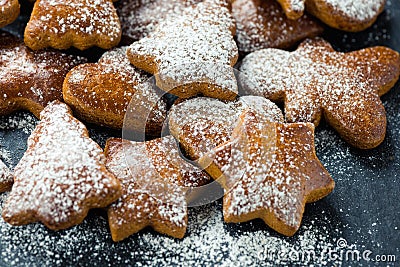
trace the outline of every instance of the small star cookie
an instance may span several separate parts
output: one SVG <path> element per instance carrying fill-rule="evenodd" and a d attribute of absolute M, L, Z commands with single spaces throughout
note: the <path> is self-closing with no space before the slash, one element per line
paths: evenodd
<path fill-rule="evenodd" d="M 243 53 L 249 53 L 260 49 L 273 47 L 278 48 L 288 48 L 307 37 L 314 37 L 320 34 L 323 30 L 322 26 L 314 19 L 306 14 L 296 20 L 291 20 L 287 18 L 279 4 L 274 0 L 235 0 L 232 5 L 232 14 L 236 21 L 237 26 L 237 30 L 236 34 L 239 51 Z"/>
<path fill-rule="evenodd" d="M 386 129 L 386 113 L 380 97 L 393 87 L 399 77 L 400 71 L 400 58 L 398 53 L 386 47 L 374 47 L 347 53 L 335 52 L 328 42 L 318 38 L 304 41 L 295 52 L 290 52 L 274 49 L 265 49 L 254 52 L 245 57 L 240 69 L 256 86 L 248 87 L 246 93 L 263 96 L 273 101 L 285 101 L 285 117 L 288 122 L 311 122 L 318 126 L 322 114 L 327 121 L 347 142 L 356 147 L 364 149 L 374 148 L 384 140 Z"/>
<path fill-rule="evenodd" d="M 186 8 L 181 14 L 169 17 L 158 25 L 156 29 L 150 36 L 132 44 L 127 51 L 130 62 L 137 67 L 155 75 L 157 86 L 165 91 L 183 98 L 187 98 L 198 94 L 221 99 L 232 100 L 237 96 L 238 88 L 232 66 L 236 63 L 238 56 L 238 50 L 233 37 L 235 30 L 235 23 L 230 13 L 228 1 L 218 0 L 207 0 L 191 7 Z"/>
<path fill-rule="evenodd" d="M 62 100 L 62 86 L 66 73 L 75 66 L 86 61 L 84 58 L 64 54 L 57 51 L 33 51 L 27 47 L 17 38 L 5 32 L 0 32 L 0 115 L 6 115 L 14 111 L 22 109 L 32 112 L 35 116 L 39 117 L 39 114 L 48 103 L 55 100 Z"/>
<path fill-rule="evenodd" d="M 143 38 L 146 37 L 155 30 L 160 21 L 164 20 L 170 15 L 178 15 L 182 13 L 186 7 L 189 7 L 202 1 L 200 0 L 144 0 L 140 1 L 134 0 L 122 0 L 117 3 L 117 11 L 121 21 L 122 35 L 122 42 L 130 44 Z"/>
<path fill-rule="evenodd" d="M 152 87 L 147 82 L 149 75 L 137 69 L 130 64 L 126 56 L 126 47 L 114 49 L 105 53 L 97 63 L 82 64 L 72 69 L 66 76 L 63 87 L 63 96 L 66 103 L 70 105 L 76 115 L 89 122 L 113 128 L 122 128 L 125 114 L 129 104 L 132 99 L 141 106 L 135 106 L 134 113 L 138 115 L 134 119 L 138 121 L 129 125 L 133 127 L 136 125 L 135 130 L 144 130 L 143 122 L 146 122 L 146 132 L 154 136 L 160 133 L 164 121 L 165 121 L 167 110 L 166 104 Z"/>
<path fill-rule="evenodd" d="M 13 182 L 13 178 L 12 174 L 6 165 L 0 160 L 0 193 L 8 191 L 11 189 Z"/>
<path fill-rule="evenodd" d="M 82 222 L 91 208 L 101 208 L 107 206 L 120 197 L 121 193 L 121 184 L 105 167 L 106 159 L 101 148 L 89 137 L 88 132 L 84 125 L 73 117 L 71 111 L 67 105 L 55 100 L 47 106 L 41 113 L 41 120 L 28 140 L 28 148 L 21 160 L 15 168 L 14 177 L 14 184 L 4 207 L 2 215 L 5 221 L 13 225 L 22 225 L 39 221 L 52 230 L 58 230 L 71 227 Z"/>
<path fill-rule="evenodd" d="M 355 32 L 364 30 L 372 25 L 376 20 L 378 16 L 384 9 L 386 0 L 306 0 L 277 0 L 282 6 L 288 18 L 293 19 L 297 19 L 303 15 L 304 9 L 331 27 L 346 31 Z"/>
<path fill-rule="evenodd" d="M 200 166 L 207 167 L 206 171 L 215 179 L 220 182 L 225 189 L 225 194 L 223 200 L 224 221 L 235 223 L 244 222 L 258 218 L 263 219 L 266 224 L 276 231 L 287 236 L 292 236 L 300 227 L 305 204 L 316 201 L 329 194 L 334 189 L 334 182 L 329 174 L 322 165 L 316 156 L 314 144 L 314 126 L 310 123 L 297 123 L 287 124 L 276 122 L 266 122 L 258 119 L 254 112 L 250 109 L 244 111 L 240 117 L 239 124 L 235 127 L 232 140 L 214 149 L 214 151 L 199 160 Z"/>
<path fill-rule="evenodd" d="M 20 12 L 20 8 L 19 1 L 17 0 L 2 0 L 0 3 L 0 28 L 1 28 L 11 23 L 15 20 L 16 20 Z"/>
<path fill-rule="evenodd" d="M 109 139 L 106 145 L 107 167 L 121 181 L 123 193 L 121 198 L 108 208 L 109 223 L 113 240 L 118 242 L 148 226 L 161 233 L 177 238 L 182 238 L 186 232 L 187 224 L 187 212 L 186 191 L 191 187 L 197 187 L 209 182 L 210 178 L 198 168 L 183 160 L 179 154 L 179 149 L 175 140 L 171 135 L 145 142 L 134 142 L 118 139 Z"/>
<path fill-rule="evenodd" d="M 37 50 L 48 47 L 52 47 L 58 49 L 67 49 L 73 46 L 81 50 L 87 49 L 93 46 L 97 46 L 104 49 L 109 49 L 117 45 L 121 38 L 121 28 L 119 19 L 117 13 L 111 0 L 72 0 L 67 2 L 63 0 L 36 0 L 30 19 L 25 29 L 24 38 L 26 45 L 32 49 Z"/>

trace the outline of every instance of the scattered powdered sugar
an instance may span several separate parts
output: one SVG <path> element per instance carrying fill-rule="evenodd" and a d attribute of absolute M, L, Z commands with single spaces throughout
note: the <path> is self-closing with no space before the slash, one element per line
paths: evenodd
<path fill-rule="evenodd" d="M 155 30 L 160 21 L 165 20 L 170 15 L 174 15 L 181 14 L 185 8 L 200 2 L 200 0 L 144 0 L 140 1 L 134 0 L 125 0 L 117 2 L 117 11 L 121 21 L 122 33 L 124 37 L 129 39 L 129 41 L 136 41 L 148 36 L 150 34 Z"/>
<path fill-rule="evenodd" d="M 17 112 L 7 116 L 1 116 L 0 119 L 0 130 L 14 130 L 21 129 L 25 134 L 29 134 L 33 131 L 36 126 L 38 122 L 38 119 L 32 114 L 28 112 Z"/>
<path fill-rule="evenodd" d="M 41 121 L 28 140 L 28 149 L 15 169 L 15 182 L 3 215 L 8 221 L 18 224 L 40 220 L 49 227 L 57 229 L 69 227 L 77 223 L 84 218 L 89 208 L 106 206 L 118 196 L 119 187 L 113 176 L 104 170 L 105 158 L 100 147 L 87 136 L 87 131 L 84 125 L 72 117 L 69 108 L 64 104 L 57 102 L 51 102 L 41 113 Z"/>
<path fill-rule="evenodd" d="M 256 221 L 240 225 L 225 224 L 223 221 L 220 201 L 209 205 L 190 209 L 189 216 L 188 232 L 183 240 L 175 239 L 145 230 L 133 236 L 125 242 L 113 243 L 108 232 L 106 219 L 98 214 L 92 214 L 81 224 L 70 229 L 58 232 L 53 232 L 48 230 L 40 224 L 32 224 L 16 228 L 8 225 L 0 217 L 0 265 L 14 266 L 28 263 L 32 266 L 43 266 L 68 264 L 86 266 L 100 264 L 104 266 L 129 265 L 144 266 L 158 266 L 162 265 L 177 266 L 197 265 L 206 266 L 221 266 L 244 265 L 251 266 L 255 265 L 274 266 L 278 264 L 290 264 L 289 252 L 297 251 L 301 255 L 313 250 L 317 256 L 311 259 L 298 260 L 300 264 L 312 266 L 328 265 L 334 264 L 321 257 L 322 251 L 336 248 L 335 239 L 342 233 L 333 227 L 326 210 L 319 208 L 320 217 L 316 220 L 307 218 L 296 236 L 292 238 L 284 238 L 270 231 L 262 222 Z M 0 195 L 0 212 L 8 193 Z M 284 257 L 278 258 L 280 252 Z M 342 265 L 337 261 L 336 266 Z"/>
<path fill-rule="evenodd" d="M 170 16 L 159 24 L 156 30 L 150 36 L 132 44 L 128 50 L 128 55 L 132 64 L 142 67 L 150 64 L 146 62 L 151 58 L 150 66 L 155 73 L 159 87 L 167 92 L 179 86 L 191 84 L 189 95 L 196 95 L 200 89 L 194 86 L 198 83 L 205 83 L 220 88 L 228 94 L 237 93 L 237 85 L 231 66 L 236 62 L 238 55 L 238 50 L 233 38 L 233 34 L 235 27 L 234 21 L 228 9 L 226 1 L 220 0 L 210 0 L 185 8 L 183 12 L 174 16 Z M 215 93 L 216 98 L 220 94 Z"/>
<path fill-rule="evenodd" d="M 329 5 L 330 5 L 336 10 L 343 13 L 349 17 L 359 21 L 366 21 L 370 20 L 376 16 L 381 9 L 381 7 L 386 4 L 386 0 L 324 0 Z"/>
<path fill-rule="evenodd" d="M 236 35 L 239 51 L 247 53 L 261 49 L 271 47 L 286 48 L 307 37 L 315 36 L 322 32 L 323 28 L 313 19 L 306 14 L 297 20 L 288 19 L 277 1 L 273 0 L 264 1 L 260 0 L 236 0 L 232 5 L 232 14 L 236 21 L 237 29 Z"/>

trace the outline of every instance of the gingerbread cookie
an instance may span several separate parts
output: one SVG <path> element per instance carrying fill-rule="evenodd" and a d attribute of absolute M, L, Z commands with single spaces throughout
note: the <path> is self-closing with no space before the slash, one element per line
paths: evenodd
<path fill-rule="evenodd" d="M 38 0 L 35 3 L 30 19 L 25 30 L 24 37 L 26 45 L 35 50 L 50 47 L 58 49 L 67 49 L 73 46 L 81 50 L 84 50 L 93 46 L 97 46 L 104 49 L 109 49 L 117 45 L 121 38 L 121 28 L 118 16 L 111 0 L 73 0 L 68 2 L 61 0 Z"/>
<path fill-rule="evenodd" d="M 371 26 L 376 20 L 378 16 L 384 9 L 386 0 L 367 1 L 361 0 L 284 0 L 277 0 L 282 6 L 288 18 L 293 19 L 297 19 L 302 16 L 305 8 L 310 13 L 328 25 L 335 28 L 342 30 L 353 32 L 361 31 Z"/>
<path fill-rule="evenodd" d="M 169 17 L 158 25 L 157 29 L 148 37 L 144 38 L 130 46 L 127 53 L 131 63 L 137 67 L 155 75 L 158 86 L 163 90 L 183 98 L 190 97 L 199 94 L 215 98 L 231 100 L 237 96 L 238 89 L 232 66 L 236 63 L 238 56 L 238 51 L 233 38 L 235 30 L 235 23 L 230 14 L 228 1 L 220 0 L 207 0 L 196 5 L 185 9 L 181 14 Z"/>
<path fill-rule="evenodd" d="M 317 126 L 323 114 L 329 124 L 336 129 L 341 136 L 353 146 L 364 149 L 374 148 L 384 140 L 386 129 L 386 115 L 384 107 L 381 102 L 380 97 L 393 87 L 398 79 L 400 72 L 400 58 L 398 53 L 386 47 L 374 47 L 347 53 L 336 52 L 325 40 L 319 38 L 303 42 L 296 51 L 290 52 L 274 49 L 266 49 L 257 51 L 244 58 L 241 68 L 242 73 L 248 76 L 256 86 L 248 87 L 246 92 L 253 95 L 264 96 L 273 101 L 285 101 L 285 117 L 288 122 L 312 122 Z"/>
<path fill-rule="evenodd" d="M 27 110 L 39 117 L 39 114 L 48 103 L 54 100 L 62 100 L 62 86 L 64 78 L 68 71 L 77 65 L 86 61 L 84 58 L 64 54 L 57 51 L 32 51 L 27 47 L 17 38 L 5 32 L 0 32 L 0 92 L 0 115 L 6 115 L 14 111 L 22 109 Z"/>
<path fill-rule="evenodd" d="M 11 23 L 15 20 L 16 20 L 20 12 L 20 8 L 19 1 L 17 0 L 4 0 L 0 2 L 0 28 L 5 26 Z"/>
<path fill-rule="evenodd" d="M 122 42 L 130 44 L 143 38 L 146 37 L 155 30 L 159 22 L 165 19 L 170 15 L 178 15 L 183 12 L 184 9 L 202 1 L 200 0 L 143 0 L 139 1 L 135 0 L 125 0 L 117 2 L 117 12 L 121 20 L 122 36 Z"/>
<path fill-rule="evenodd" d="M 226 103 L 216 99 L 203 97 L 193 98 L 173 106 L 169 113 L 169 128 L 171 133 L 181 144 L 188 157 L 193 160 L 197 160 L 216 147 L 230 140 L 236 122 L 242 111 L 250 107 L 254 110 L 263 118 L 267 121 L 276 121 L 283 122 L 283 116 L 281 110 L 272 102 L 262 97 L 244 96 L 233 102 Z"/>
<path fill-rule="evenodd" d="M 322 33 L 323 29 L 317 21 L 306 14 L 296 20 L 292 20 L 287 18 L 279 4 L 274 0 L 235 0 L 232 5 L 232 14 L 236 21 L 237 29 L 236 35 L 237 39 L 237 44 L 240 52 L 247 53 L 255 51 L 260 49 L 273 47 L 280 48 L 288 48 L 307 37 L 314 37 Z"/>
<path fill-rule="evenodd" d="M 8 191 L 11 189 L 13 182 L 13 178 L 11 173 L 7 166 L 0 160 L 0 193 L 7 191 Z"/>
<path fill-rule="evenodd" d="M 187 188 L 199 186 L 209 182 L 210 178 L 199 169 L 183 160 L 179 154 L 179 149 L 175 140 L 172 135 L 146 142 L 134 142 L 118 139 L 109 139 L 106 144 L 107 168 L 121 180 L 123 193 L 122 197 L 108 208 L 109 223 L 113 240 L 118 242 L 148 226 L 161 233 L 177 238 L 182 238 L 186 232 L 187 224 L 187 204 L 185 195 Z"/>
<path fill-rule="evenodd" d="M 54 230 L 64 229 L 81 223 L 91 208 L 106 207 L 121 196 L 121 184 L 105 167 L 106 159 L 101 148 L 89 137 L 88 132 L 84 125 L 73 117 L 71 111 L 67 105 L 55 100 L 47 106 L 41 113 L 41 120 L 28 140 L 28 148 L 23 157 L 16 167 L 14 175 L 14 184 L 3 210 L 2 215 L 5 221 L 13 225 L 21 225 L 39 221 Z"/>
<path fill-rule="evenodd" d="M 115 49 L 107 52 L 102 56 L 98 63 L 90 63 L 80 65 L 74 68 L 68 73 L 64 82 L 63 91 L 64 101 L 71 106 L 75 114 L 89 122 L 98 124 L 104 126 L 121 129 L 123 125 L 124 117 L 129 104 L 132 99 L 141 106 L 135 106 L 136 122 L 130 126 L 136 126 L 135 130 L 144 130 L 143 122 L 147 121 L 146 132 L 153 135 L 156 135 L 161 132 L 162 125 L 165 120 L 167 110 L 166 103 L 162 101 L 156 91 L 146 82 L 150 76 L 133 67 L 128 60 L 126 56 L 126 47 Z"/>
<path fill-rule="evenodd" d="M 223 200 L 224 221 L 238 223 L 260 218 L 269 226 L 276 231 L 284 235 L 291 236 L 299 229 L 306 203 L 313 202 L 329 194 L 334 189 L 334 182 L 329 174 L 322 165 L 316 156 L 314 144 L 314 126 L 310 123 L 300 123 L 288 124 L 258 120 L 258 116 L 251 109 L 243 112 L 237 125 L 232 135 L 232 140 L 214 149 L 209 157 L 205 156 L 199 160 L 200 166 L 205 163 L 206 171 L 215 179 L 219 179 L 223 175 L 222 184 L 226 191 Z M 209 166 L 210 158 L 212 162 Z"/>

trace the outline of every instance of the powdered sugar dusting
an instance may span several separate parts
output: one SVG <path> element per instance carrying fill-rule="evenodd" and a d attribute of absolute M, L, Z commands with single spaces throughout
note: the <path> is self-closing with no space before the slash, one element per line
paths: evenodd
<path fill-rule="evenodd" d="M 372 0 L 374 1 L 368 0 L 325 0 L 327 4 L 332 6 L 336 10 L 343 13 L 348 16 L 357 20 L 362 21 L 367 21 L 373 19 L 377 15 L 381 8 L 386 2 L 386 0 Z"/>
<path fill-rule="evenodd" d="M 158 223 L 169 229 L 166 233 L 175 237 L 174 231 L 184 233 L 187 226 L 186 189 L 182 186 L 193 187 L 201 185 L 209 181 L 208 175 L 203 174 L 200 170 L 186 162 L 180 157 L 176 142 L 172 136 L 169 136 L 146 142 L 131 142 L 118 139 L 110 139 L 107 144 L 107 168 L 115 174 L 117 178 L 121 180 L 123 189 L 123 196 L 109 207 L 109 215 L 110 225 L 114 240 L 119 240 L 149 225 L 157 228 Z M 129 231 L 128 235 L 123 235 L 124 231 Z M 131 228 L 136 229 L 130 232 Z"/>
<path fill-rule="evenodd" d="M 124 117 L 130 102 L 132 101 L 131 106 L 134 110 L 134 114 L 138 117 L 137 120 L 146 121 L 148 114 L 150 117 L 147 122 L 155 129 L 160 128 L 166 116 L 166 105 L 151 86 L 147 82 L 149 75 L 142 71 L 132 66 L 126 56 L 126 47 L 122 47 L 105 52 L 97 63 L 92 63 L 81 65 L 73 69 L 69 74 L 64 85 L 64 100 L 80 113 L 78 114 L 88 121 L 115 128 L 122 128 Z M 151 109 L 151 114 L 149 109 L 147 112 L 147 107 Z"/>
<path fill-rule="evenodd" d="M 197 83 L 204 83 L 213 85 L 231 94 L 237 92 L 237 84 L 231 66 L 235 65 L 238 55 L 238 50 L 233 39 L 233 35 L 235 27 L 234 21 L 230 14 L 225 1 L 221 0 L 209 0 L 187 8 L 181 14 L 172 16 L 160 23 L 156 30 L 150 36 L 132 44 L 128 50 L 128 55 L 132 64 L 142 67 L 150 65 L 151 69 L 156 75 L 158 84 L 161 89 L 168 91 L 181 85 L 191 84 L 190 89 L 194 91 L 186 94 L 197 95 Z M 153 61 L 149 65 L 149 58 Z"/>
<path fill-rule="evenodd" d="M 0 114 L 4 115 L 20 109 L 28 109 L 33 112 L 38 116 L 41 109 L 45 107 L 48 102 L 55 100 L 62 100 L 62 83 L 67 72 L 73 67 L 81 63 L 86 62 L 84 58 L 64 54 L 59 52 L 51 51 L 33 51 L 26 47 L 22 42 L 12 35 L 2 32 L 0 42 L 0 86 L 1 90 L 0 99 Z"/>
<path fill-rule="evenodd" d="M 236 101 L 226 103 L 216 99 L 202 97 L 194 98 L 173 106 L 169 113 L 169 122 L 171 134 L 183 144 L 189 156 L 193 159 L 197 159 L 217 146 L 225 142 L 230 140 L 232 131 L 242 111 L 249 107 L 253 109 L 266 120 L 277 121 L 283 121 L 283 116 L 281 111 L 274 103 L 261 97 L 245 96 Z"/>
<path fill-rule="evenodd" d="M 263 223 L 253 222 L 242 226 L 223 223 L 221 204 L 218 202 L 205 206 L 189 209 L 189 216 L 188 233 L 182 241 L 148 231 L 141 232 L 131 237 L 128 242 L 113 243 L 108 232 L 106 219 L 98 214 L 91 216 L 80 225 L 73 228 L 55 233 L 38 224 L 33 224 L 16 228 L 11 227 L 0 218 L 0 240 L 2 241 L 0 263 L 13 266 L 26 262 L 33 266 L 58 265 L 67 262 L 72 265 L 102 264 L 104 266 L 127 265 L 138 265 L 153 266 L 168 265 L 181 266 L 189 264 L 202 264 L 208 266 L 254 265 L 275 266 L 279 264 L 290 264 L 290 258 L 274 259 L 268 258 L 266 254 L 269 250 L 274 256 L 281 252 L 285 254 L 294 251 L 305 253 L 311 250 L 316 252 L 318 256 L 324 251 L 335 248 L 335 238 L 340 236 L 341 232 L 333 226 L 323 206 L 318 210 L 322 213 L 318 221 L 306 218 L 298 234 L 292 238 L 283 238 L 266 229 Z M 313 259 L 304 259 L 300 263 L 305 264 L 326 265 L 330 262 L 320 256 Z M 0 195 L 0 212 L 8 193 Z M 77 250 L 81 256 L 74 257 Z M 335 264 L 340 266 L 339 259 Z"/>
<path fill-rule="evenodd" d="M 250 87 L 247 93 L 263 96 L 274 101 L 285 101 L 285 117 L 290 122 L 312 122 L 318 124 L 322 114 L 325 114 L 346 140 L 354 145 L 367 146 L 371 144 L 375 146 L 383 140 L 385 125 L 385 112 L 378 96 L 386 92 L 380 89 L 386 87 L 398 78 L 399 72 L 399 55 L 394 51 L 387 48 L 379 47 L 362 50 L 347 54 L 335 52 L 329 44 L 321 39 L 306 40 L 294 53 L 275 49 L 267 49 L 256 51 L 245 58 L 241 67 L 241 71 L 253 80 L 256 86 Z"/>
<path fill-rule="evenodd" d="M 34 44 L 35 48 L 41 48 L 49 45 L 61 49 L 65 49 L 73 45 L 81 49 L 85 49 L 91 46 L 96 45 L 105 48 L 110 48 L 114 45 L 118 44 L 121 32 L 121 26 L 115 9 L 111 0 L 75 0 L 66 2 L 62 0 L 40 0 L 35 6 L 35 12 L 27 26 L 25 37 L 30 39 L 29 44 Z M 44 41 L 45 44 L 36 44 Z"/>
<path fill-rule="evenodd" d="M 121 22 L 122 32 L 123 36 L 131 41 L 136 41 L 148 36 L 150 34 L 155 30 L 160 21 L 165 20 L 170 15 L 178 15 L 182 13 L 185 8 L 200 2 L 200 0 L 144 0 L 140 1 L 132 0 L 123 0 L 118 3 L 117 9 Z"/>
<path fill-rule="evenodd" d="M 100 147 L 87 136 L 87 131 L 84 125 L 72 117 L 69 108 L 64 104 L 54 102 L 47 106 L 41 114 L 41 121 L 28 140 L 28 149 L 15 169 L 15 183 L 3 213 L 4 218 L 15 224 L 21 224 L 39 220 L 51 228 L 65 228 L 77 223 L 85 217 L 88 209 L 94 207 L 102 207 L 108 204 L 118 196 L 119 188 L 113 176 L 104 170 L 105 157 Z"/>
<path fill-rule="evenodd" d="M 236 21 L 237 27 L 237 43 L 240 51 L 245 53 L 255 51 L 264 48 L 272 47 L 285 48 L 292 46 L 298 41 L 308 37 L 314 36 L 323 31 L 322 27 L 313 19 L 306 14 L 297 20 L 292 20 L 287 18 L 281 7 L 276 0 L 253 0 L 249 1 L 245 0 L 236 0 L 232 5 L 232 14 Z"/>

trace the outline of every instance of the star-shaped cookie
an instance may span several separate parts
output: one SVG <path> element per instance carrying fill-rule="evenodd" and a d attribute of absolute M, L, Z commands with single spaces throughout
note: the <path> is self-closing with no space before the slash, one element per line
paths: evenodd
<path fill-rule="evenodd" d="M 197 187 L 209 182 L 210 178 L 198 168 L 183 160 L 179 153 L 179 149 L 175 140 L 171 135 L 145 142 L 134 142 L 118 139 L 109 139 L 106 145 L 107 167 L 121 181 L 123 193 L 121 198 L 108 208 L 109 223 L 113 240 L 118 242 L 148 226 L 161 233 L 177 238 L 182 238 L 186 232 L 187 224 L 187 212 L 186 191 L 191 187 Z"/>
<path fill-rule="evenodd" d="M 200 2 L 202 0 L 144 0 L 140 1 L 134 0 L 122 0 L 117 3 L 117 12 L 121 21 L 122 35 L 122 42 L 130 44 L 143 38 L 146 37 L 155 30 L 159 22 L 165 19 L 170 15 L 174 15 L 181 14 L 185 8 Z"/>
<path fill-rule="evenodd" d="M 0 3 L 0 28 L 1 28 L 11 23 L 15 20 L 16 20 L 20 12 L 20 8 L 19 1 L 17 0 L 2 0 Z"/>
<path fill-rule="evenodd" d="M 0 160 L 0 193 L 10 190 L 13 182 L 13 179 L 12 174 L 6 165 Z"/>
<path fill-rule="evenodd" d="M 237 29 L 236 34 L 239 51 L 243 53 L 249 53 L 260 49 L 273 47 L 278 48 L 288 48 L 294 45 L 298 42 L 308 37 L 314 37 L 322 33 L 323 27 L 313 18 L 305 14 L 297 20 L 288 19 L 279 4 L 276 0 L 235 0 L 232 5 L 232 14 L 236 21 Z"/>
<path fill-rule="evenodd" d="M 232 132 L 236 122 L 243 111 L 248 108 L 252 108 L 259 116 L 267 121 L 275 121 L 282 122 L 284 121 L 282 112 L 274 103 L 262 97 L 254 96 L 244 96 L 235 101 L 225 103 L 217 99 L 203 97 L 193 98 L 172 106 L 169 112 L 169 129 L 172 135 L 179 141 L 187 156 L 193 160 L 197 160 L 218 146 L 230 140 L 232 136 Z"/>
<path fill-rule="evenodd" d="M 238 89 L 232 66 L 236 63 L 238 56 L 238 50 L 233 38 L 235 30 L 235 24 L 229 10 L 229 1 L 219 0 L 207 0 L 196 5 L 186 8 L 181 14 L 169 17 L 158 25 L 156 29 L 150 36 L 132 44 L 127 51 L 130 62 L 137 67 L 155 75 L 157 86 L 163 90 L 183 98 L 187 98 L 199 94 L 220 99 L 233 100 L 237 95 Z"/>
<path fill-rule="evenodd" d="M 17 38 L 5 32 L 0 32 L 0 115 L 6 115 L 14 111 L 22 109 L 27 110 L 39 117 L 39 114 L 48 103 L 54 100 L 62 100 L 62 87 L 65 76 L 70 69 L 77 65 L 86 61 L 84 58 L 64 54 L 57 51 L 43 50 L 45 51 L 33 51 L 27 47 Z"/>
<path fill-rule="evenodd" d="M 379 14 L 383 11 L 386 1 L 387 0 L 376 0 L 372 1 L 356 0 L 277 0 L 282 6 L 288 18 L 293 19 L 297 19 L 302 16 L 305 9 L 310 13 L 328 25 L 338 29 L 352 32 L 361 31 L 371 26 L 376 20 Z"/>
<path fill-rule="evenodd" d="M 290 52 L 274 49 L 268 49 L 260 50 L 248 55 L 243 61 L 240 69 L 256 86 L 246 88 L 248 94 L 263 96 L 274 101 L 285 101 L 285 114 L 287 122 L 312 122 L 317 126 L 323 114 L 329 124 L 336 129 L 341 136 L 353 146 L 364 149 L 374 148 L 384 140 L 386 129 L 386 115 L 384 107 L 381 102 L 380 97 L 393 87 L 398 79 L 400 72 L 400 58 L 397 52 L 385 47 L 374 47 L 347 53 L 335 52 L 328 42 L 318 38 L 304 41 L 295 52 Z"/>
<path fill-rule="evenodd" d="M 130 123 L 131 129 L 135 126 L 135 130 L 139 131 L 144 130 L 144 122 L 146 122 L 146 133 L 155 136 L 160 133 L 167 111 L 166 103 L 162 100 L 153 87 L 148 83 L 149 75 L 142 71 L 137 69 L 131 65 L 126 56 L 126 47 L 114 49 L 105 53 L 97 63 L 92 63 L 82 64 L 72 69 L 66 76 L 63 87 L 63 96 L 66 103 L 70 105 L 76 115 L 89 122 L 113 128 L 122 128 L 126 111 L 131 100 L 138 104 L 134 106 L 135 121 Z"/>
<path fill-rule="evenodd" d="M 200 165 L 207 167 L 207 172 L 221 183 L 225 189 L 223 203 L 224 221 L 238 223 L 260 218 L 274 230 L 284 235 L 291 236 L 299 229 L 306 203 L 313 202 L 329 194 L 334 189 L 334 182 L 329 174 L 322 165 L 316 156 L 314 144 L 314 126 L 310 123 L 297 123 L 287 124 L 275 122 L 266 122 L 257 119 L 257 115 L 249 109 L 244 111 L 240 117 L 238 125 L 234 129 L 232 140 L 214 149 L 214 151 L 199 160 Z"/>
<path fill-rule="evenodd" d="M 71 227 L 82 222 L 91 208 L 101 208 L 107 206 L 120 197 L 121 193 L 121 184 L 105 167 L 106 159 L 101 148 L 89 137 L 88 132 L 84 125 L 73 117 L 71 111 L 67 105 L 58 101 L 53 101 L 41 113 L 41 120 L 29 138 L 27 150 L 15 169 L 14 176 L 14 184 L 4 207 L 2 215 L 5 221 L 13 225 L 22 225 L 39 221 L 46 225 L 49 229 L 57 230 Z"/>
<path fill-rule="evenodd" d="M 37 0 L 35 4 L 29 21 L 25 29 L 24 38 L 26 45 L 32 49 L 37 50 L 48 47 L 52 47 L 58 49 L 67 49 L 72 46 L 82 50 L 95 46 L 105 49 L 109 49 L 117 45 L 121 38 L 121 28 L 119 19 L 112 0 L 72 0 L 68 1 L 60 0 Z"/>

